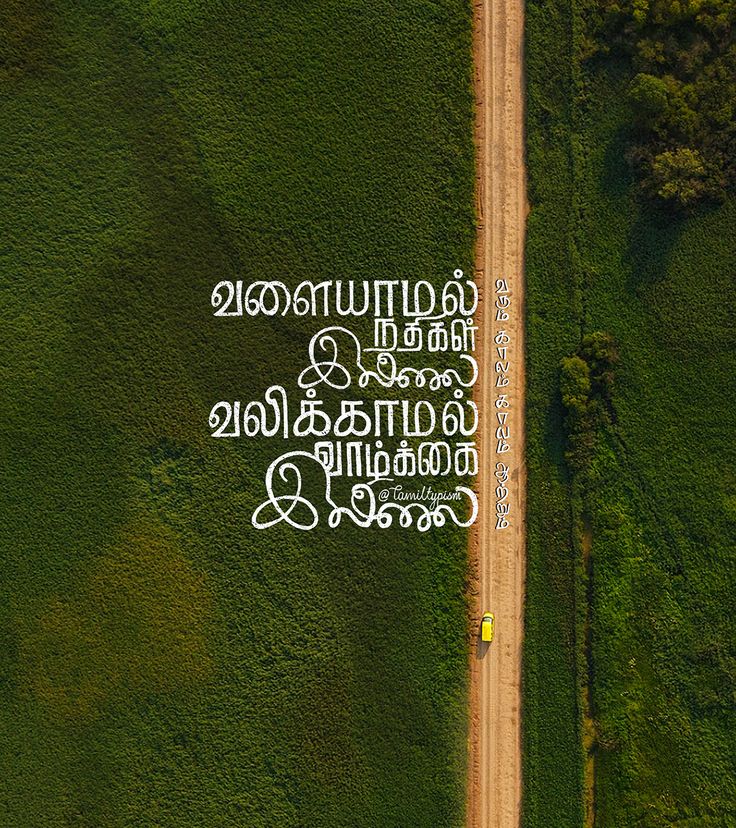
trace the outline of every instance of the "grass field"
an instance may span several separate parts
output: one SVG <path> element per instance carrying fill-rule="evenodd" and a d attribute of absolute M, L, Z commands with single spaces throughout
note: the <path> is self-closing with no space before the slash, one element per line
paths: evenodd
<path fill-rule="evenodd" d="M 296 357 L 314 331 L 307 320 L 212 319 L 209 292 L 220 279 L 390 278 L 428 278 L 442 284 L 455 267 L 471 267 L 473 238 L 470 60 L 470 10 L 464 0 L 340 2 L 64 2 L 13 0 L 0 8 L 0 223 L 0 426 L 2 572 L 0 581 L 0 823 L 9 828 L 129 826 L 452 826 L 462 824 L 465 785 L 466 683 L 465 535 L 459 531 L 409 532 L 252 530 L 249 515 L 262 498 L 264 468 L 284 449 L 273 442 L 211 440 L 206 417 L 217 399 L 257 399 L 271 383 L 294 380 Z"/>
<path fill-rule="evenodd" d="M 572 126 L 572 36 L 569 6 L 564 0 L 542 0 L 527 4 L 527 153 L 530 212 L 527 246 L 527 378 L 528 541 L 527 598 L 523 696 L 524 788 L 523 821 L 525 828 L 573 828 L 582 824 L 583 776 L 578 686 L 580 645 L 577 618 L 579 604 L 576 554 L 573 549 L 571 494 L 563 457 L 562 432 L 563 411 L 559 397 L 558 368 L 560 359 L 575 349 L 581 335 L 581 288 L 577 273 L 575 191 L 575 139 Z"/>
<path fill-rule="evenodd" d="M 598 828 L 736 825 L 735 648 L 730 611 L 734 586 L 734 418 L 736 389 L 731 368 L 735 342 L 736 203 L 732 199 L 686 218 L 669 215 L 638 199 L 625 155 L 632 116 L 625 98 L 630 68 L 611 59 L 582 64 L 577 58 L 581 25 L 577 7 L 548 2 L 532 4 L 529 13 L 529 157 L 532 203 L 528 263 L 530 392 L 530 565 L 526 667 L 526 826 L 582 825 L 584 796 L 594 796 Z M 559 360 L 575 350 L 583 332 L 606 330 L 616 338 L 620 356 L 610 421 L 599 434 L 595 457 L 585 481 L 569 481 L 560 449 L 564 437 L 557 389 Z M 584 707 L 581 686 L 592 680 L 592 712 L 595 722 L 595 787 L 586 784 L 582 747 Z M 591 540 L 590 574 L 582 567 L 582 538 L 589 531 Z M 586 649 L 585 622 L 590 625 L 590 652 Z"/>

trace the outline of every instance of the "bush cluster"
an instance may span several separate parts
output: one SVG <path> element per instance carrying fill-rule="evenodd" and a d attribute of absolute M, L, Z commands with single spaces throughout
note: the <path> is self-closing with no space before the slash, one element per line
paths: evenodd
<path fill-rule="evenodd" d="M 591 51 L 623 50 L 631 59 L 634 76 L 628 90 L 634 113 L 635 136 L 630 156 L 640 174 L 643 189 L 649 196 L 680 208 L 688 208 L 706 199 L 721 199 L 736 179 L 736 122 L 734 118 L 734 100 L 736 96 L 736 44 L 733 25 L 736 17 L 736 4 L 727 0 L 596 0 Z"/>
<path fill-rule="evenodd" d="M 560 388 L 563 404 L 566 412 L 565 423 L 568 443 L 566 458 L 572 472 L 584 472 L 588 467 L 594 455 L 599 427 L 608 421 L 609 404 L 614 381 L 614 367 L 619 359 L 612 335 L 599 331 L 585 335 L 576 353 L 562 359 L 560 366 Z"/>

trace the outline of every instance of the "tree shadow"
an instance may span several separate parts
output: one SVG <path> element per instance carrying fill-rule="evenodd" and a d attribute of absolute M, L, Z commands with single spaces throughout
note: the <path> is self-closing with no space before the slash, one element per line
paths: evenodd
<path fill-rule="evenodd" d="M 641 296 L 651 287 L 662 279 L 667 271 L 669 259 L 685 224 L 685 216 L 679 215 L 668 209 L 645 201 L 640 197 L 637 201 L 637 217 L 632 224 L 623 260 L 628 274 L 627 289 L 636 295 Z"/>

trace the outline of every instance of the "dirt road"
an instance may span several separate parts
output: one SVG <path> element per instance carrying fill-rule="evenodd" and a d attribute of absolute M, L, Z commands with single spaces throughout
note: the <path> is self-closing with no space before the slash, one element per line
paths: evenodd
<path fill-rule="evenodd" d="M 475 22 L 479 224 L 477 276 L 482 298 L 479 322 L 481 337 L 481 375 L 475 395 L 482 414 L 480 437 L 481 465 L 478 483 L 481 510 L 472 540 L 477 575 L 475 600 L 476 620 L 487 610 L 495 614 L 495 639 L 490 646 L 477 643 L 471 656 L 471 715 L 468 817 L 469 828 L 519 828 L 521 801 L 521 652 L 523 632 L 526 517 L 526 486 L 524 416 L 524 293 L 523 262 L 526 204 L 523 125 L 523 0 L 482 0 L 476 5 Z"/>

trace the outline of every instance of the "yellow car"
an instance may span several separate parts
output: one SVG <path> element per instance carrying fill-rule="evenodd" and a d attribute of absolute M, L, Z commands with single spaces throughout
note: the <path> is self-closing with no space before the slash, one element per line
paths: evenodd
<path fill-rule="evenodd" d="M 481 627 L 481 640 L 484 642 L 492 642 L 494 637 L 495 619 L 493 613 L 487 612 L 482 616 Z"/>

